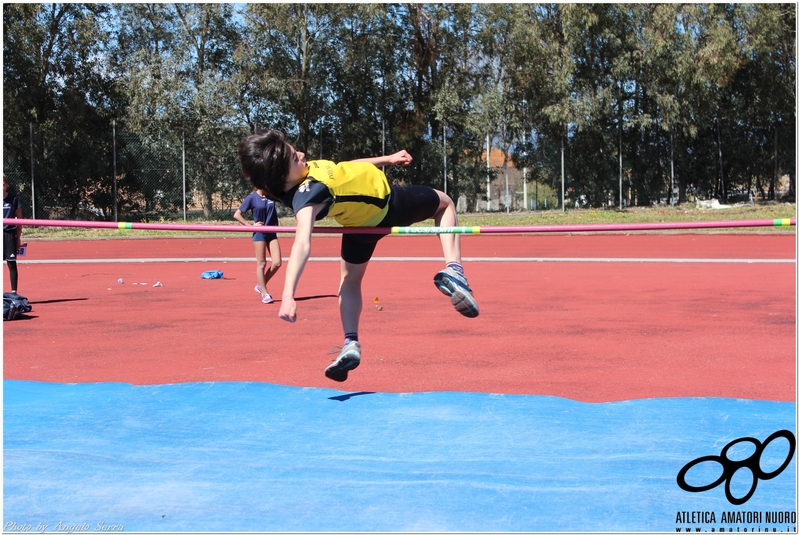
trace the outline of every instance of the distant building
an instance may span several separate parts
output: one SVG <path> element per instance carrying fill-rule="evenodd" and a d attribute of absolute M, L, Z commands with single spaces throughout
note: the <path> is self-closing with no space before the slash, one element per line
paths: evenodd
<path fill-rule="evenodd" d="M 487 185 L 486 194 L 477 199 L 475 211 L 506 211 L 509 206 L 511 211 L 529 209 L 531 206 L 523 207 L 523 191 L 524 183 L 523 170 L 516 168 L 509 155 L 507 162 L 507 185 L 508 199 L 506 195 L 506 170 L 505 153 L 498 149 L 491 147 L 489 167 L 494 170 L 496 174 L 495 178 Z M 481 154 L 481 161 L 485 162 L 485 149 Z"/>

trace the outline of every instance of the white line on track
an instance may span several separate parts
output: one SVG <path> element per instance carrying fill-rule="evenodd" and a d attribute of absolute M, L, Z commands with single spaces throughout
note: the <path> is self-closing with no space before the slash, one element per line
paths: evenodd
<path fill-rule="evenodd" d="M 750 259 L 690 258 L 604 258 L 584 257 L 580 258 L 560 257 L 463 257 L 464 262 L 543 262 L 609 263 L 735 263 L 758 264 L 795 264 L 797 259 Z M 123 258 L 101 259 L 63 259 L 41 260 L 19 260 L 19 264 L 80 264 L 103 263 L 193 263 L 224 262 L 254 262 L 254 257 L 221 257 L 219 258 Z M 373 257 L 373 261 L 411 262 L 422 261 L 443 261 L 443 257 Z M 339 261 L 340 257 L 311 257 L 308 261 Z M 288 256 L 282 260 L 289 261 Z"/>

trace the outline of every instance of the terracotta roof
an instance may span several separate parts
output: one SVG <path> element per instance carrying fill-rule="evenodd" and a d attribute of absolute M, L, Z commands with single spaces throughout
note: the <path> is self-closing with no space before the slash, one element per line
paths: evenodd
<path fill-rule="evenodd" d="M 504 162 L 505 153 L 498 149 L 491 147 L 490 167 L 494 168 L 503 166 Z M 481 160 L 485 163 L 485 151 L 484 148 L 481 152 Z M 509 168 L 515 167 L 512 160 L 509 156 L 508 163 Z"/>

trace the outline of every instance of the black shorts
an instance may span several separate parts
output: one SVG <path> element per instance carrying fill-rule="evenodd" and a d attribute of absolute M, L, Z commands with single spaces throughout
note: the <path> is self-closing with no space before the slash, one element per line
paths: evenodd
<path fill-rule="evenodd" d="M 263 233 L 257 232 L 252 234 L 252 242 L 265 242 L 268 244 L 272 241 L 277 239 L 277 233 Z"/>
<path fill-rule="evenodd" d="M 438 210 L 440 202 L 439 196 L 436 190 L 427 186 L 408 186 L 404 187 L 392 187 L 388 211 L 385 217 L 376 227 L 409 226 L 414 223 L 420 222 L 433 217 Z M 362 264 L 368 262 L 372 256 L 378 241 L 386 235 L 380 234 L 343 234 L 341 248 L 341 258 L 347 262 L 354 264 Z"/>
<path fill-rule="evenodd" d="M 16 236 L 16 230 L 8 231 L 4 230 L 3 253 L 3 260 L 12 261 L 16 261 L 16 245 L 17 241 Z"/>

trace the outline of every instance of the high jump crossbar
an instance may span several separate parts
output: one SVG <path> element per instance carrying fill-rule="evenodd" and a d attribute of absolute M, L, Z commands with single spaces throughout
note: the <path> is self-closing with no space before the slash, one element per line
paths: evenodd
<path fill-rule="evenodd" d="M 428 235 L 433 234 L 500 234 L 582 232 L 643 231 L 763 227 L 796 226 L 796 218 L 778 219 L 676 222 L 663 222 L 616 224 L 550 225 L 528 226 L 463 226 L 439 227 L 314 227 L 313 233 L 338 234 Z M 296 227 L 282 226 L 260 226 L 226 225 L 152 223 L 126 222 L 83 221 L 3 218 L 3 224 L 7 225 L 135 230 L 209 232 L 245 232 L 292 233 L 296 232 Z"/>

